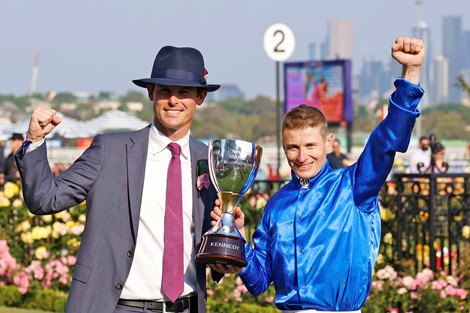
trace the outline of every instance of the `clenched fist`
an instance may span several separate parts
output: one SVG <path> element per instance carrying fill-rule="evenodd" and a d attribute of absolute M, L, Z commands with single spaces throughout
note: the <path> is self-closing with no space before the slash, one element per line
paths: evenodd
<path fill-rule="evenodd" d="M 419 83 L 420 77 L 421 68 L 424 62 L 425 52 L 425 45 L 421 39 L 412 38 L 398 37 L 392 45 L 391 50 L 392 57 L 399 62 L 403 66 L 402 73 L 403 78 L 414 83 Z"/>
<path fill-rule="evenodd" d="M 61 118 L 56 115 L 56 111 L 52 109 L 42 107 L 38 107 L 33 110 L 30 121 L 27 135 L 27 139 L 33 142 L 41 140 L 55 128 L 61 122 Z"/>

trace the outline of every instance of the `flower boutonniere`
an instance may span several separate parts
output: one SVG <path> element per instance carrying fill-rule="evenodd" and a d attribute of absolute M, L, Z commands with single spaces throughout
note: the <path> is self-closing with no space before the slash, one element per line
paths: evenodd
<path fill-rule="evenodd" d="M 196 186 L 199 191 L 200 191 L 204 188 L 205 189 L 209 188 L 210 184 L 210 179 L 209 175 L 208 162 L 207 160 L 199 160 L 197 164 L 197 177 Z"/>

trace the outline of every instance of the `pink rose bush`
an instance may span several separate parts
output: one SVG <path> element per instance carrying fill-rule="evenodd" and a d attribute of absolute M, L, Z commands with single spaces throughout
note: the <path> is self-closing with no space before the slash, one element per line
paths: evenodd
<path fill-rule="evenodd" d="M 0 284 L 5 284 L 5 281 L 12 281 L 18 267 L 16 260 L 10 253 L 8 245 L 6 240 L 0 240 Z"/>
<path fill-rule="evenodd" d="M 51 215 L 37 216 L 28 212 L 23 200 L 20 186 L 9 181 L 0 190 L 0 286 L 16 286 L 20 294 L 26 294 L 33 293 L 38 290 L 51 289 L 67 292 L 71 282 L 73 270 L 76 260 L 76 255 L 84 229 L 85 221 L 85 202 L 67 210 Z"/>
<path fill-rule="evenodd" d="M 219 283 L 215 283 L 212 279 L 210 274 L 211 272 L 209 268 L 206 268 L 206 274 L 207 280 L 208 312 L 232 312 L 235 307 L 239 308 L 237 312 L 249 311 L 243 307 L 244 304 L 255 303 L 258 305 L 256 312 L 279 312 L 273 304 L 275 296 L 274 288 L 272 286 L 263 294 L 257 297 L 252 296 L 244 285 L 240 277 L 235 274 L 226 274 Z M 226 310 L 222 310 L 223 306 Z"/>
<path fill-rule="evenodd" d="M 468 312 L 470 305 L 468 302 L 468 292 L 461 286 L 461 282 L 459 278 L 449 275 L 444 272 L 436 273 L 429 269 L 424 269 L 414 277 L 409 275 L 399 275 L 389 264 L 375 273 L 371 292 L 363 310 L 364 313 L 374 312 L 373 307 L 377 307 L 388 308 L 388 312 L 394 312 L 398 307 L 404 312 L 436 312 L 436 310 L 444 312 Z"/>
<path fill-rule="evenodd" d="M 67 290 L 71 280 L 71 272 L 76 261 L 76 256 L 64 256 L 57 259 L 50 259 L 46 261 L 33 260 L 29 265 L 25 266 L 18 263 L 14 257 L 10 254 L 6 240 L 0 240 L 0 285 L 14 285 L 18 286 L 18 291 L 22 294 L 27 293 L 34 282 L 39 283 L 41 287 L 46 289 L 55 288 Z"/>

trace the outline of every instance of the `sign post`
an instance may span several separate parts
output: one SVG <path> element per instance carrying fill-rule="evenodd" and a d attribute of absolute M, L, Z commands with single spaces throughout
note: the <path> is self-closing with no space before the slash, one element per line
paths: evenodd
<path fill-rule="evenodd" d="M 277 108 L 276 121 L 277 155 L 277 163 L 276 174 L 278 180 L 280 177 L 280 154 L 281 146 L 280 142 L 281 130 L 280 125 L 281 115 L 280 92 L 280 62 L 288 59 L 293 53 L 295 46 L 295 36 L 291 29 L 285 24 L 278 23 L 270 26 L 266 31 L 264 35 L 264 48 L 266 53 L 271 59 L 275 61 L 276 73 L 276 98 Z"/>

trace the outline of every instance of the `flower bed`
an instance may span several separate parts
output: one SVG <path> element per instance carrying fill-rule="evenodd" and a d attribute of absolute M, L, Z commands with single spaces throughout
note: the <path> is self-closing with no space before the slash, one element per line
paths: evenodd
<path fill-rule="evenodd" d="M 405 274 L 399 275 L 392 266 L 387 265 L 376 272 L 369 298 L 363 309 L 363 313 L 384 312 L 384 308 L 391 312 L 469 312 L 470 306 L 467 300 L 468 294 L 459 278 L 454 277 L 442 272 L 437 274 L 427 268 L 420 272 L 414 277 Z"/>
<path fill-rule="evenodd" d="M 22 307 L 58 312 L 64 312 L 67 294 L 70 284 L 76 255 L 85 221 L 85 203 L 51 216 L 35 216 L 29 213 L 24 204 L 19 186 L 8 182 L 0 191 L 0 306 Z M 396 261 L 395 215 L 392 209 L 384 207 L 381 212 L 383 231 L 380 252 L 375 269 L 371 293 L 362 311 L 363 313 L 388 312 L 469 312 L 470 308 L 468 292 L 470 288 L 470 244 L 465 232 L 466 244 L 461 252 L 462 258 L 458 277 L 432 271 L 425 269 L 414 275 L 413 267 L 408 260 Z M 236 275 L 226 275 L 220 284 L 216 284 L 208 277 L 208 312 L 220 313 L 227 312 L 259 312 L 263 313 L 278 312 L 273 303 L 275 295 L 272 285 L 263 295 L 256 297 L 251 296 Z M 263 207 L 269 195 L 265 193 L 248 195 L 243 200 L 242 207 L 246 215 L 248 240 L 261 216 Z M 424 258 L 427 253 L 423 246 L 422 253 Z"/>

